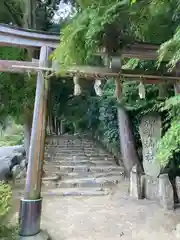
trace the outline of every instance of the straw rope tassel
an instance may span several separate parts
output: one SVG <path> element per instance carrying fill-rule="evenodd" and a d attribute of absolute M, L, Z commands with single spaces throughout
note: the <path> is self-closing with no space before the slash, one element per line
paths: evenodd
<path fill-rule="evenodd" d="M 79 96 L 80 95 L 82 91 L 81 92 L 81 87 L 79 83 L 79 78 L 76 74 L 73 78 L 74 86 L 74 94 L 75 96 Z"/>
<path fill-rule="evenodd" d="M 141 82 L 140 83 L 138 87 L 139 91 L 139 95 L 140 99 L 145 99 L 145 97 L 146 93 L 144 84 Z"/>
<path fill-rule="evenodd" d="M 101 80 L 97 79 L 96 78 L 94 85 L 95 92 L 97 96 L 102 96 L 103 94 L 102 90 L 100 86 L 101 86 Z"/>

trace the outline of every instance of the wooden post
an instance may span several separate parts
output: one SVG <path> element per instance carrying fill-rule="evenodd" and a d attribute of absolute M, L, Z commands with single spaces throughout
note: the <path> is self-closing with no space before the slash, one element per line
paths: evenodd
<path fill-rule="evenodd" d="M 179 76 L 179 81 L 177 81 L 174 85 L 175 95 L 180 94 L 180 62 L 178 62 L 175 69 L 176 73 L 176 76 Z"/>
<path fill-rule="evenodd" d="M 136 150 L 134 142 L 130 121 L 128 114 L 126 110 L 123 106 L 118 106 L 117 110 L 118 128 L 119 132 L 120 148 L 122 159 L 126 172 L 126 173 L 129 177 L 130 171 L 131 173 L 132 168 L 135 164 L 140 165 L 140 162 Z M 122 58 L 114 58 L 111 63 L 111 68 L 112 70 L 117 72 L 119 68 L 121 72 Z M 117 78 L 116 81 L 116 88 L 115 92 L 116 94 L 117 100 L 119 103 L 122 97 L 122 86 L 119 78 Z"/>
<path fill-rule="evenodd" d="M 46 122 L 47 103 L 48 95 L 48 88 L 49 84 L 47 83 L 43 73 L 38 71 L 37 79 L 36 94 L 35 99 L 33 120 L 32 127 L 31 138 L 29 152 L 28 165 L 26 182 L 24 199 L 21 200 L 20 211 L 20 236 L 29 236 L 36 235 L 40 230 L 40 226 L 41 206 L 42 202 L 41 195 L 41 182 L 42 170 L 44 155 L 45 136 Z M 40 61 L 39 63 L 41 67 L 48 67 L 49 65 L 48 57 L 51 50 L 49 47 L 43 46 L 40 52 Z"/>

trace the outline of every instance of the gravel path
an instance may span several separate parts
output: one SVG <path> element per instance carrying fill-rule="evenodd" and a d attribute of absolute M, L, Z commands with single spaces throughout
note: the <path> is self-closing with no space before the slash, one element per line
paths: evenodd
<path fill-rule="evenodd" d="M 43 202 L 42 227 L 43 229 L 47 229 L 53 240 L 114 240 L 118 239 L 127 240 L 173 240 L 177 239 L 174 232 L 176 224 L 180 223 L 180 210 L 166 212 L 159 206 L 157 204 L 147 200 L 136 201 L 129 198 L 127 191 L 127 182 L 118 186 L 112 195 L 100 197 L 46 197 Z"/>

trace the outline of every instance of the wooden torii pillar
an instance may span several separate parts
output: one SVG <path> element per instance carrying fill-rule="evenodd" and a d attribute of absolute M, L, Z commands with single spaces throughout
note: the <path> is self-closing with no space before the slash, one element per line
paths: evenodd
<path fill-rule="evenodd" d="M 20 216 L 19 220 L 20 226 L 20 236 L 26 237 L 38 234 L 40 231 L 40 221 L 42 200 L 41 195 L 41 189 L 42 171 L 44 155 L 45 138 L 46 122 L 47 103 L 48 95 L 48 87 L 49 85 L 42 71 L 39 71 L 37 75 L 36 93 L 35 98 L 34 110 L 32 128 L 31 138 L 29 152 L 27 174 L 26 181 L 24 198 L 20 201 Z M 51 47 L 43 46 L 40 51 L 40 55 L 39 64 L 40 67 L 49 67 L 49 62 L 48 58 L 51 51 Z"/>
<path fill-rule="evenodd" d="M 35 99 L 33 119 L 32 129 L 28 161 L 28 166 L 24 198 L 20 202 L 20 211 L 19 218 L 20 232 L 19 230 L 20 239 L 27 239 L 31 236 L 38 236 L 38 240 L 47 238 L 43 236 L 39 236 L 40 229 L 41 205 L 42 205 L 41 190 L 42 170 L 44 155 L 46 120 L 46 116 L 48 93 L 48 83 L 43 72 L 46 71 L 49 66 L 49 60 L 48 60 L 51 50 L 57 47 L 59 43 L 59 35 L 54 35 L 43 32 L 38 32 L 27 29 L 23 29 L 7 25 L 0 24 L 0 46 L 12 46 L 22 48 L 36 48 L 40 49 L 40 58 L 38 63 L 28 62 L 24 62 L 0 60 L 0 71 L 5 72 L 17 72 L 22 73 L 36 69 L 37 75 L 36 94 Z M 17 67 L 13 67 L 14 64 Z M 25 70 L 23 67 L 25 64 Z M 17 68 L 18 65 L 21 68 Z"/>

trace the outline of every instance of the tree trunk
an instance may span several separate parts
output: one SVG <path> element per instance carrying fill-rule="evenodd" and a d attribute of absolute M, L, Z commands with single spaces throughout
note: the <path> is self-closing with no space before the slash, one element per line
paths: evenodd
<path fill-rule="evenodd" d="M 119 107 L 117 111 L 118 113 L 118 126 L 119 130 L 120 146 L 123 163 L 127 174 L 129 176 L 131 170 L 134 165 L 137 164 L 141 165 L 139 160 L 138 155 L 135 148 L 134 141 L 130 124 L 127 111 L 122 107 Z"/>
<path fill-rule="evenodd" d="M 168 87 L 167 83 L 162 84 L 164 83 L 160 84 L 159 87 L 159 91 L 158 98 L 159 100 L 163 100 L 167 97 L 168 91 Z"/>
<path fill-rule="evenodd" d="M 26 154 L 26 161 L 28 161 L 29 152 L 30 140 L 31 136 L 32 120 L 32 116 L 30 117 L 26 117 L 24 127 L 24 142 Z"/>
<path fill-rule="evenodd" d="M 180 93 L 180 84 L 178 83 L 177 82 L 174 86 L 175 94 L 176 95 Z"/>

